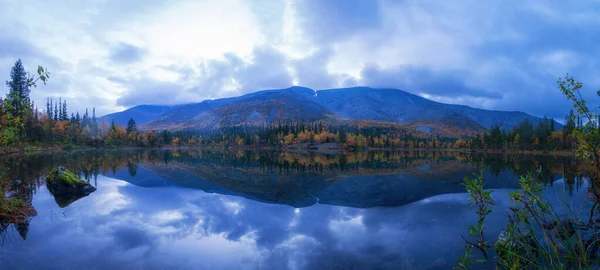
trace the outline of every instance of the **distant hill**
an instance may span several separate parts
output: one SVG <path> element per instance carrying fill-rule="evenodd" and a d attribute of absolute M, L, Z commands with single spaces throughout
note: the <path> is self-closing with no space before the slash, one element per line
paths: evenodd
<path fill-rule="evenodd" d="M 477 109 L 466 106 L 440 103 L 397 89 L 377 89 L 365 87 L 346 88 L 317 91 L 316 101 L 326 107 L 347 118 L 405 123 L 418 120 L 423 120 L 461 115 L 468 117 L 487 129 L 496 124 L 505 129 L 510 129 L 527 118 L 536 125 L 541 119 L 522 112 L 512 112 Z"/>
<path fill-rule="evenodd" d="M 466 106 L 440 103 L 397 89 L 378 89 L 362 87 L 321 90 L 317 91 L 302 87 L 292 87 L 285 89 L 260 91 L 238 97 L 210 100 L 196 103 L 172 106 L 137 106 L 125 111 L 104 116 L 103 119 L 113 119 L 120 124 L 125 124 L 130 118 L 134 118 L 141 129 L 154 130 L 188 128 L 205 129 L 241 125 L 258 125 L 281 122 L 311 122 L 315 121 L 340 122 L 372 121 L 400 124 L 425 132 L 462 134 L 482 131 L 496 124 L 505 129 L 510 129 L 528 118 L 535 126 L 541 119 L 522 112 L 510 112 L 479 109 Z M 556 122 L 555 126 L 559 128 L 563 126 Z"/>
<path fill-rule="evenodd" d="M 139 106 L 133 107 L 124 111 L 110 114 L 101 117 L 100 120 L 106 121 L 110 123 L 113 119 L 118 125 L 126 126 L 128 121 L 133 118 L 136 122 L 137 125 L 140 125 L 150 121 L 163 114 L 171 110 L 172 106 L 148 105 L 141 105 Z"/>

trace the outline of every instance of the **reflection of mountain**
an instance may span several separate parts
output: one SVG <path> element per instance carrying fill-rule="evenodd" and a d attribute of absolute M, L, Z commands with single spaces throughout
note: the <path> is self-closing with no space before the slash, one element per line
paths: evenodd
<path fill-rule="evenodd" d="M 151 150 L 107 150 L 60 152 L 49 154 L 36 154 L 17 156 L 0 156 L 0 168 L 5 172 L 0 181 L 14 186 L 3 186 L 8 197 L 14 197 L 30 203 L 37 189 L 44 187 L 47 171 L 62 165 L 96 186 L 99 173 L 120 179 L 137 186 L 150 188 L 176 185 L 216 193 L 244 197 L 257 201 L 301 207 L 311 206 L 315 203 L 363 208 L 379 206 L 397 206 L 424 199 L 435 200 L 435 195 L 447 193 L 463 193 L 462 180 L 483 166 L 489 168 L 485 176 L 487 188 L 517 188 L 515 175 L 521 175 L 542 167 L 540 178 L 551 184 L 562 174 L 567 191 L 571 193 L 581 187 L 581 175 L 577 170 L 579 164 L 577 160 L 570 157 L 465 153 L 458 152 L 380 151 L 352 152 L 335 154 L 299 153 L 264 151 L 215 151 L 195 149 Z M 30 217 L 16 222 L 0 222 L 0 236 L 10 228 L 14 228 L 24 239 L 27 235 Z M 71 207 L 86 205 L 87 197 L 83 202 Z M 392 211 L 392 208 L 382 208 L 377 211 Z"/>
<path fill-rule="evenodd" d="M 60 153 L 52 156 L 29 156 L 9 161 L 12 166 L 6 167 L 7 176 L 13 179 L 38 179 L 49 168 L 60 166 L 79 173 L 81 177 L 93 183 L 99 173 L 121 179 L 138 186 L 153 187 L 176 185 L 217 193 L 241 196 L 260 201 L 303 207 L 318 203 L 364 207 L 400 205 L 439 194 L 464 192 L 463 178 L 471 175 L 483 166 L 487 167 L 486 183 L 487 188 L 517 188 L 515 175 L 521 175 L 538 168 L 543 168 L 540 178 L 550 182 L 559 174 L 564 175 L 570 191 L 574 185 L 576 163 L 570 158 L 543 156 L 509 155 L 486 155 L 456 152 L 427 152 L 411 151 L 401 152 L 379 151 L 354 152 L 333 154 L 299 153 L 264 151 L 215 151 L 195 149 L 179 149 L 177 150 L 82 151 Z"/>
<path fill-rule="evenodd" d="M 140 167 L 152 172 L 156 175 L 148 178 L 149 183 L 131 182 L 136 185 L 149 186 L 158 182 L 153 179 L 166 179 L 182 187 L 201 189 L 207 192 L 240 196 L 264 202 L 290 205 L 296 207 L 306 207 L 317 203 L 365 208 L 379 206 L 399 206 L 440 194 L 464 192 L 463 178 L 474 173 L 474 168 L 454 160 L 422 165 L 417 168 L 398 167 L 391 169 L 370 170 L 363 168 L 343 171 L 337 170 L 326 171 L 322 173 L 278 170 L 247 166 L 233 166 L 226 163 L 204 160 L 203 162 L 147 163 L 140 164 Z M 517 188 L 516 181 L 493 181 L 488 184 L 488 188 Z"/>

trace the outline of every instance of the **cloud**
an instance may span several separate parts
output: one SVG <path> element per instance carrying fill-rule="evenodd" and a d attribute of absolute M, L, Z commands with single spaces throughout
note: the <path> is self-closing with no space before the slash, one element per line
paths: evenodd
<path fill-rule="evenodd" d="M 208 60 L 203 62 L 197 67 L 198 71 L 191 68 L 182 68 L 175 66 L 159 68 L 160 72 L 164 74 L 172 74 L 172 76 L 162 76 L 165 80 L 156 80 L 157 75 L 132 80 L 126 77 L 113 77 L 112 80 L 121 84 L 128 89 L 117 101 L 117 105 L 126 107 L 143 104 L 180 104 L 192 101 L 201 101 L 205 99 L 219 98 L 243 94 L 266 89 L 277 89 L 289 87 L 292 83 L 292 77 L 287 70 L 287 59 L 285 55 L 271 47 L 258 47 L 253 50 L 252 57 L 246 60 L 232 53 L 226 53 L 222 59 Z"/>
<path fill-rule="evenodd" d="M 298 85 L 308 87 L 314 89 L 326 89 L 339 86 L 339 81 L 338 74 L 330 74 L 327 68 L 329 60 L 333 53 L 331 49 L 327 48 L 323 48 L 314 52 L 311 54 L 300 59 L 292 60 L 291 65 L 294 70 L 294 74 Z"/>
<path fill-rule="evenodd" d="M 239 69 L 235 70 L 236 81 L 240 84 L 240 93 L 244 93 L 253 92 L 258 90 L 284 88 L 289 87 L 292 83 L 292 77 L 288 70 L 287 57 L 279 51 L 271 47 L 258 47 L 253 50 L 251 63 L 245 65 Z"/>
<path fill-rule="evenodd" d="M 110 57 L 110 59 L 118 64 L 125 63 L 135 62 L 141 60 L 144 55 L 144 51 L 137 47 L 133 45 L 125 43 L 121 43 L 114 49 Z"/>
<path fill-rule="evenodd" d="M 207 98 L 227 97 L 270 88 L 285 88 L 295 84 L 317 89 L 361 85 L 377 87 L 395 87 L 440 101 L 452 102 L 490 109 L 519 110 L 540 116 L 562 117 L 571 106 L 558 92 L 555 81 L 568 72 L 586 84 L 585 96 L 596 107 L 595 89 L 599 88 L 600 36 L 595 34 L 600 24 L 600 15 L 591 2 L 565 3 L 559 1 L 512 3 L 466 0 L 457 2 L 376 0 L 372 1 L 322 1 L 314 0 L 246 1 L 236 0 L 195 2 L 173 1 L 167 4 L 163 1 L 77 2 L 66 4 L 48 4 L 38 0 L 25 5 L 15 0 L 3 2 L 4 13 L 0 20 L 0 69 L 6 78 L 14 62 L 20 57 L 30 71 L 40 64 L 52 72 L 49 85 L 31 91 L 35 103 L 44 103 L 47 96 L 66 98 L 72 105 L 70 109 L 82 111 L 87 107 L 97 107 L 99 115 L 145 103 L 168 104 L 199 102 Z"/>
<path fill-rule="evenodd" d="M 382 69 L 376 66 L 367 66 L 362 70 L 361 75 L 362 81 L 364 85 L 381 88 L 388 88 L 409 89 L 415 93 L 445 97 L 471 97 L 475 98 L 480 97 L 490 99 L 502 99 L 501 93 L 487 91 L 476 87 L 470 86 L 465 83 L 468 72 L 459 70 L 441 71 L 436 72 L 430 69 L 410 66 L 404 66 L 394 69 Z"/>
<path fill-rule="evenodd" d="M 117 100 L 117 106 L 130 107 L 141 104 L 150 104 L 167 105 L 172 101 L 177 101 L 177 93 L 180 93 L 181 86 L 171 82 L 149 81 L 144 80 L 129 85 L 128 91 Z"/>
<path fill-rule="evenodd" d="M 379 27 L 381 22 L 379 17 L 380 9 L 380 1 L 376 0 L 371 1 L 351 0 L 342 3 L 335 1 L 305 0 L 300 0 L 295 3 L 295 8 L 299 16 L 300 26 L 304 35 L 314 43 L 326 43 L 349 37 L 362 30 L 367 29 L 375 29 Z"/>

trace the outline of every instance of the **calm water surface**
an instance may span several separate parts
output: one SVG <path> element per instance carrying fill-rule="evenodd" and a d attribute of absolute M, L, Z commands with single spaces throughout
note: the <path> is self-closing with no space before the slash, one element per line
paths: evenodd
<path fill-rule="evenodd" d="M 20 179 L 24 184 L 16 184 L 12 194 L 31 201 L 39 214 L 25 224 L 1 224 L 2 244 L 0 251 L 0 269 L 451 269 L 465 248 L 460 234 L 467 235 L 466 226 L 476 222 L 468 203 L 461 180 L 485 166 L 486 186 L 494 190 L 498 208 L 490 218 L 487 238 L 494 239 L 506 222 L 507 192 L 518 187 L 516 175 L 542 167 L 541 176 L 547 183 L 546 193 L 571 193 L 576 203 L 584 203 L 581 194 L 586 190 L 575 172 L 576 163 L 569 158 L 529 156 L 481 155 L 452 152 L 376 152 L 328 155 L 303 153 L 255 152 L 215 152 L 191 150 L 115 151 L 107 150 L 7 158 L 0 159 L 6 179 Z M 97 187 L 97 191 L 63 208 L 58 205 L 44 184 L 45 173 L 57 165 L 63 165 Z"/>

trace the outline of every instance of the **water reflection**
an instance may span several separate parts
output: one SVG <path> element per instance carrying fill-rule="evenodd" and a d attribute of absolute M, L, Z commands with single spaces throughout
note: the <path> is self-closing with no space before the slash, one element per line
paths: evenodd
<path fill-rule="evenodd" d="M 460 185 L 462 178 L 484 165 L 488 166 L 489 188 L 495 188 L 499 208 L 507 208 L 506 192 L 516 187 L 515 174 L 541 166 L 551 166 L 544 173 L 550 187 L 546 192 L 583 192 L 575 170 L 578 164 L 567 158 L 554 158 L 499 156 L 477 156 L 461 153 L 364 153 L 348 155 L 315 155 L 285 153 L 168 151 L 97 151 L 56 155 L 12 158 L 15 166 L 6 170 L 11 179 L 23 179 L 23 197 L 31 192 L 31 199 L 39 214 L 31 220 L 23 238 L 12 237 L 1 250 L 0 269 L 36 269 L 41 267 L 53 269 L 287 269 L 374 269 L 446 269 L 455 264 L 464 246 L 459 236 L 465 232 L 466 224 L 476 222 L 468 207 L 467 196 Z M 99 188 L 96 192 L 61 210 L 41 181 L 45 173 L 58 164 L 77 172 Z M 496 234 L 505 220 L 505 214 L 491 216 L 489 236 Z M 560 173 L 566 176 L 564 181 L 554 181 Z M 8 228 L 9 234 L 15 234 L 15 229 Z"/>

